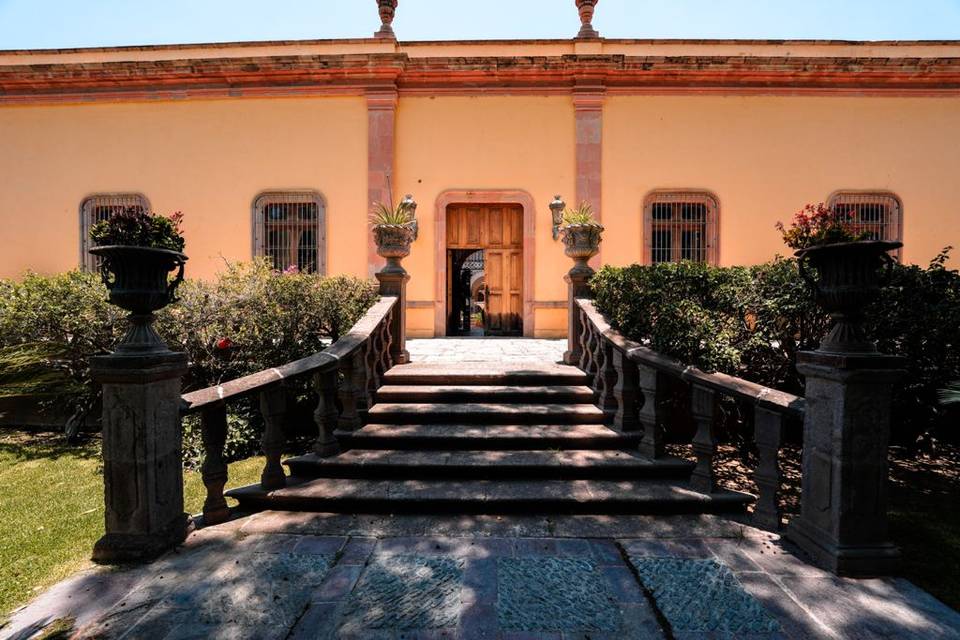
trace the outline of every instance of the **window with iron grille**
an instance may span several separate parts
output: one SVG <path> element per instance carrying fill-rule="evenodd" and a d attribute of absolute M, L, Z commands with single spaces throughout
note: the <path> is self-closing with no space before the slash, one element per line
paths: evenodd
<path fill-rule="evenodd" d="M 718 207 L 716 199 L 710 193 L 691 191 L 659 191 L 651 194 L 646 198 L 644 209 L 645 228 L 644 263 L 649 264 L 687 260 L 717 265 L 718 257 Z"/>
<path fill-rule="evenodd" d="M 280 270 L 296 267 L 299 271 L 324 274 L 326 270 L 325 241 L 325 208 L 321 194 L 312 191 L 266 192 L 257 197 L 254 203 L 254 255 L 268 257 L 275 269 Z"/>
<path fill-rule="evenodd" d="M 902 241 L 902 208 L 899 198 L 889 193 L 875 192 L 839 191 L 831 195 L 828 201 L 828 207 L 838 212 L 849 215 L 851 223 L 857 233 L 866 232 L 870 239 L 896 241 Z"/>
<path fill-rule="evenodd" d="M 114 193 L 112 194 L 95 194 L 84 199 L 80 207 L 80 264 L 83 269 L 89 271 L 97 271 L 99 267 L 99 258 L 88 253 L 91 246 L 89 235 L 90 229 L 96 224 L 130 207 L 136 208 L 143 212 L 150 211 L 149 201 L 142 194 L 132 193 Z"/>

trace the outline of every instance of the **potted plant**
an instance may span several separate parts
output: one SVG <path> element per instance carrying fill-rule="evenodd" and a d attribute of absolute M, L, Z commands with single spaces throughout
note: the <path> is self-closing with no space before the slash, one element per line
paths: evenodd
<path fill-rule="evenodd" d="M 116 348 L 119 354 L 141 355 L 147 353 L 169 351 L 153 328 L 154 312 L 175 301 L 175 291 L 183 279 L 186 256 L 182 252 L 185 243 L 180 228 L 182 215 L 179 211 L 168 217 L 148 213 L 139 207 L 129 207 L 91 227 L 90 237 L 94 247 L 89 251 L 100 258 L 101 277 L 109 292 L 109 302 L 130 312 L 128 319 L 132 326 Z M 169 275 L 173 270 L 177 272 L 171 280 Z"/>
<path fill-rule="evenodd" d="M 370 216 L 370 220 L 378 254 L 388 260 L 384 271 L 403 271 L 399 261 L 410 254 L 411 245 L 417 234 L 415 214 L 416 204 L 408 195 L 395 209 L 381 203 L 375 203 Z"/>
<path fill-rule="evenodd" d="M 865 335 L 862 325 L 864 307 L 877 298 L 893 260 L 889 252 L 902 246 L 903 243 L 871 239 L 868 233 L 857 228 L 856 212 L 830 208 L 821 203 L 817 205 L 808 205 L 796 214 L 790 227 L 786 228 L 781 222 L 777 224 L 786 245 L 795 250 L 801 275 L 813 288 L 818 304 L 829 313 L 833 322 L 831 329 L 820 345 L 819 350 L 834 353 L 877 353 L 876 344 Z M 815 270 L 815 274 L 810 274 L 810 266 Z"/>
<path fill-rule="evenodd" d="M 577 208 L 564 210 L 560 231 L 561 239 L 565 246 L 564 253 L 575 260 L 574 270 L 589 269 L 586 262 L 599 252 L 599 246 L 604 228 L 595 218 L 590 204 L 583 202 Z"/>

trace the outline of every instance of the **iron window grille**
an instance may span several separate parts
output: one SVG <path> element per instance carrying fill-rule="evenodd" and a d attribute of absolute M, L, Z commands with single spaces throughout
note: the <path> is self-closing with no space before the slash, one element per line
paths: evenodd
<path fill-rule="evenodd" d="M 869 239 L 893 241 L 902 241 L 902 206 L 900 200 L 894 194 L 882 192 L 838 191 L 831 195 L 828 201 L 828 207 L 838 212 L 850 215 L 852 225 L 856 233 L 866 233 Z M 900 250 L 894 250 L 891 254 L 900 257 Z"/>
<path fill-rule="evenodd" d="M 657 191 L 646 197 L 644 208 L 644 263 L 649 264 L 687 260 L 715 265 L 718 261 L 718 218 L 719 208 L 716 198 L 709 193 L 694 191 Z"/>
<path fill-rule="evenodd" d="M 136 193 L 112 193 L 108 194 L 95 194 L 88 197 L 83 200 L 80 207 L 80 256 L 79 263 L 85 271 L 98 272 L 100 259 L 88 252 L 92 245 L 89 236 L 91 228 L 96 224 L 128 208 L 133 207 L 138 209 L 142 212 L 150 211 L 150 204 L 144 195 Z"/>
<path fill-rule="evenodd" d="M 265 192 L 255 199 L 253 210 L 254 222 L 254 255 L 269 258 L 273 268 L 282 271 L 294 267 L 302 272 L 326 274 L 326 249 L 325 208 L 323 200 L 319 193 L 311 191 Z"/>

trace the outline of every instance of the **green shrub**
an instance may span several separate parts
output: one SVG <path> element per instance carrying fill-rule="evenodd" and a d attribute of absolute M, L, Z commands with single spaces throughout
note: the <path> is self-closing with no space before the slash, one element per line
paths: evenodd
<path fill-rule="evenodd" d="M 180 302 L 158 313 L 157 328 L 172 349 L 187 352 L 190 367 L 183 389 L 191 391 L 298 359 L 319 351 L 348 330 L 378 298 L 375 283 L 347 276 L 326 277 L 273 271 L 266 260 L 232 265 L 214 282 L 187 280 L 178 291 Z M 97 275 L 77 271 L 50 276 L 27 273 L 20 281 L 0 280 L 0 396 L 32 395 L 73 414 L 80 423 L 97 399 L 97 390 L 89 379 L 89 357 L 110 351 L 126 328 L 123 311 L 107 303 L 107 292 Z M 240 404 L 232 416 L 231 455 L 250 452 L 259 437 L 259 420 L 249 418 L 256 412 Z M 237 426 L 235 420 L 245 420 L 244 427 Z"/>
<path fill-rule="evenodd" d="M 591 281 L 598 308 L 610 318 L 613 325 L 631 339 L 706 371 L 721 371 L 776 388 L 803 395 L 803 380 L 795 368 L 797 351 L 815 349 L 828 329 L 829 319 L 817 305 L 807 284 L 800 278 L 795 260 L 781 258 L 746 269 L 739 267 L 714 267 L 691 263 L 602 268 Z M 937 391 L 960 377 L 960 273 L 946 268 L 949 247 L 927 267 L 896 264 L 880 299 L 867 310 L 868 329 L 881 351 L 906 357 L 908 376 L 894 397 L 893 436 L 896 443 L 911 446 L 930 441 L 934 435 L 956 439 L 957 414 L 938 404 Z"/>

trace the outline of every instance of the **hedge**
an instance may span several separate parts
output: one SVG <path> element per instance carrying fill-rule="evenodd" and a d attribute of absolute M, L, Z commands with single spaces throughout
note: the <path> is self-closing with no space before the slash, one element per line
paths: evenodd
<path fill-rule="evenodd" d="M 187 352 L 190 367 L 184 384 L 185 391 L 201 388 L 294 360 L 318 351 L 347 331 L 378 298 L 376 283 L 348 276 L 324 277 L 310 274 L 278 273 L 264 260 L 229 265 L 215 281 L 186 280 L 178 290 L 179 302 L 159 312 L 156 327 L 172 349 Z M 74 415 L 70 427 L 76 429 L 96 403 L 97 391 L 89 379 L 88 358 L 108 352 L 126 330 L 125 312 L 107 303 L 107 292 L 97 275 L 75 271 L 49 276 L 28 273 L 18 280 L 0 280 L 0 397 L 29 395 L 40 398 L 52 409 Z M 256 434 L 244 436 L 252 441 Z"/>
<path fill-rule="evenodd" d="M 799 275 L 795 259 L 779 258 L 753 267 L 716 267 L 690 262 L 658 264 L 651 266 L 604 267 L 590 280 L 598 308 L 608 316 L 615 327 L 631 339 L 707 371 L 720 371 L 779 389 L 803 395 L 803 380 L 794 365 L 799 350 L 815 349 L 829 326 L 829 319 L 814 302 L 811 291 Z M 894 442 L 908 446 L 932 442 L 936 438 L 956 439 L 957 414 L 938 404 L 937 391 L 960 377 L 960 273 L 947 267 L 949 247 L 925 267 L 897 264 L 879 300 L 867 310 L 868 328 L 882 352 L 906 356 L 908 376 L 894 398 Z"/>

